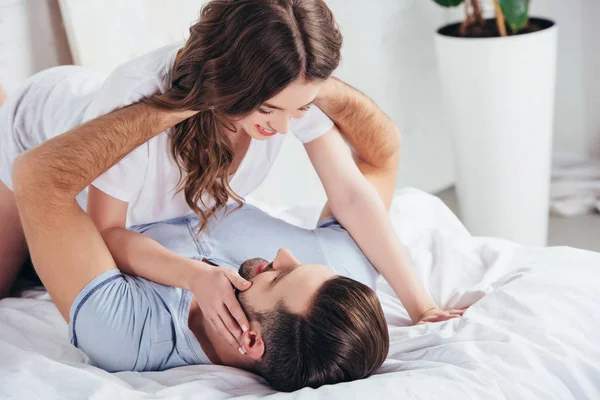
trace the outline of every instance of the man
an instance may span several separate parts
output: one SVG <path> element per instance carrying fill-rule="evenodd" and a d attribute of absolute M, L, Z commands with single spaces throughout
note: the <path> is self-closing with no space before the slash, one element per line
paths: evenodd
<path fill-rule="evenodd" d="M 168 113 L 138 103 L 91 121 L 18 157 L 13 164 L 14 193 L 33 263 L 39 276 L 62 315 L 69 322 L 73 343 L 87 352 L 96 364 L 108 370 L 159 370 L 180 365 L 214 362 L 241 367 L 261 373 L 278 390 L 294 390 L 307 385 L 316 386 L 366 377 L 375 371 L 386 358 L 389 340 L 382 310 L 373 291 L 363 284 L 338 276 L 323 264 L 301 264 L 283 250 L 266 269 L 263 260 L 250 260 L 242 264 L 242 272 L 253 281 L 250 289 L 237 282 L 238 289 L 248 291 L 239 297 L 250 317 L 251 325 L 244 333 L 244 353 L 235 355 L 216 331 L 212 330 L 189 293 L 121 274 L 103 239 L 91 220 L 78 205 L 75 198 L 91 181 L 142 143 L 172 125 L 190 116 L 193 112 Z M 44 193 L 44 202 L 39 202 L 39 193 Z M 303 339 L 293 343 L 288 338 Z M 260 267 L 264 273 L 254 275 Z"/>

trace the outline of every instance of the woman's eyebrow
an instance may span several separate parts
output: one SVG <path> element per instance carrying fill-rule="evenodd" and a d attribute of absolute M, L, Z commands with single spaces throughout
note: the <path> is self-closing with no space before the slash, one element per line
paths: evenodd
<path fill-rule="evenodd" d="M 282 108 L 272 105 L 268 103 L 263 103 L 263 106 L 274 109 L 279 110 L 283 110 Z"/>
<path fill-rule="evenodd" d="M 262 106 L 278 110 L 283 110 L 283 109 L 277 106 L 271 105 L 273 104 L 267 103 L 266 102 L 262 104 L 264 105 Z M 301 107 L 298 109 L 303 109 L 313 104 L 314 102 L 314 100 Z"/>

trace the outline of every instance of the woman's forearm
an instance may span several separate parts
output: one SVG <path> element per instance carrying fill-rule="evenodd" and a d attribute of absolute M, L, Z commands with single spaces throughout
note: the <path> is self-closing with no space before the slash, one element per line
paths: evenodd
<path fill-rule="evenodd" d="M 339 128 L 346 143 L 350 145 L 355 163 L 365 179 L 354 178 L 343 183 L 333 182 L 323 168 L 320 175 L 328 194 L 328 205 L 331 211 L 352 236 L 363 252 L 379 272 L 383 275 L 405 307 L 413 322 L 417 322 L 424 312 L 436 307 L 431 297 L 418 280 L 407 252 L 397 236 L 387 213 L 392 201 L 398 166 L 401 143 L 401 138 L 398 128 L 388 116 L 367 96 L 336 78 L 330 78 L 323 84 L 315 103 L 332 119 Z M 335 166 L 341 171 L 348 167 L 340 164 Z"/>
<path fill-rule="evenodd" d="M 383 276 L 390 285 L 408 312 L 413 322 L 417 322 L 424 312 L 437 306 L 418 279 L 407 251 L 398 238 L 383 203 L 372 187 L 355 196 L 352 201 L 337 209 L 332 205 L 334 215 L 350 234 L 373 265 Z"/>
<path fill-rule="evenodd" d="M 101 233 L 117 265 L 122 272 L 129 275 L 138 276 L 152 281 L 161 284 L 190 290 L 189 284 L 195 280 L 209 265 L 202 262 L 186 258 L 172 252 L 165 248 L 148 236 L 122 228 L 111 228 Z"/>

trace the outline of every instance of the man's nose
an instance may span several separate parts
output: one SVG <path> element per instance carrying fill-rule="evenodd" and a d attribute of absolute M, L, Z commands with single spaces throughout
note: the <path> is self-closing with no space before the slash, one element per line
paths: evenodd
<path fill-rule="evenodd" d="M 297 259 L 293 255 L 290 250 L 284 248 L 279 249 L 274 261 L 273 262 L 273 269 L 278 271 L 283 272 L 296 267 L 299 264 Z"/>

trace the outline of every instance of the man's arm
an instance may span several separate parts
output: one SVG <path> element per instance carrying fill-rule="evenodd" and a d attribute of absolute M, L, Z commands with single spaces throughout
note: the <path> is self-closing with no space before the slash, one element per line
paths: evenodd
<path fill-rule="evenodd" d="M 316 105 L 324 111 L 337 125 L 345 141 L 350 147 L 354 161 L 363 175 L 376 190 L 388 210 L 392 201 L 396 183 L 401 146 L 401 136 L 397 127 L 394 123 L 374 102 L 361 92 L 339 80 L 332 77 L 324 83 L 316 100 Z M 333 215 L 328 201 L 320 215 L 319 220 Z"/>
<path fill-rule="evenodd" d="M 74 197 L 101 174 L 138 146 L 157 134 L 194 114 L 194 112 L 175 112 L 156 109 L 144 104 L 135 104 L 90 121 L 21 155 L 14 161 L 13 175 L 14 193 L 34 266 L 39 276 L 64 318 L 68 321 L 70 308 L 76 296 L 87 283 L 104 272 L 117 267 L 100 234 L 92 221 L 78 205 Z"/>

